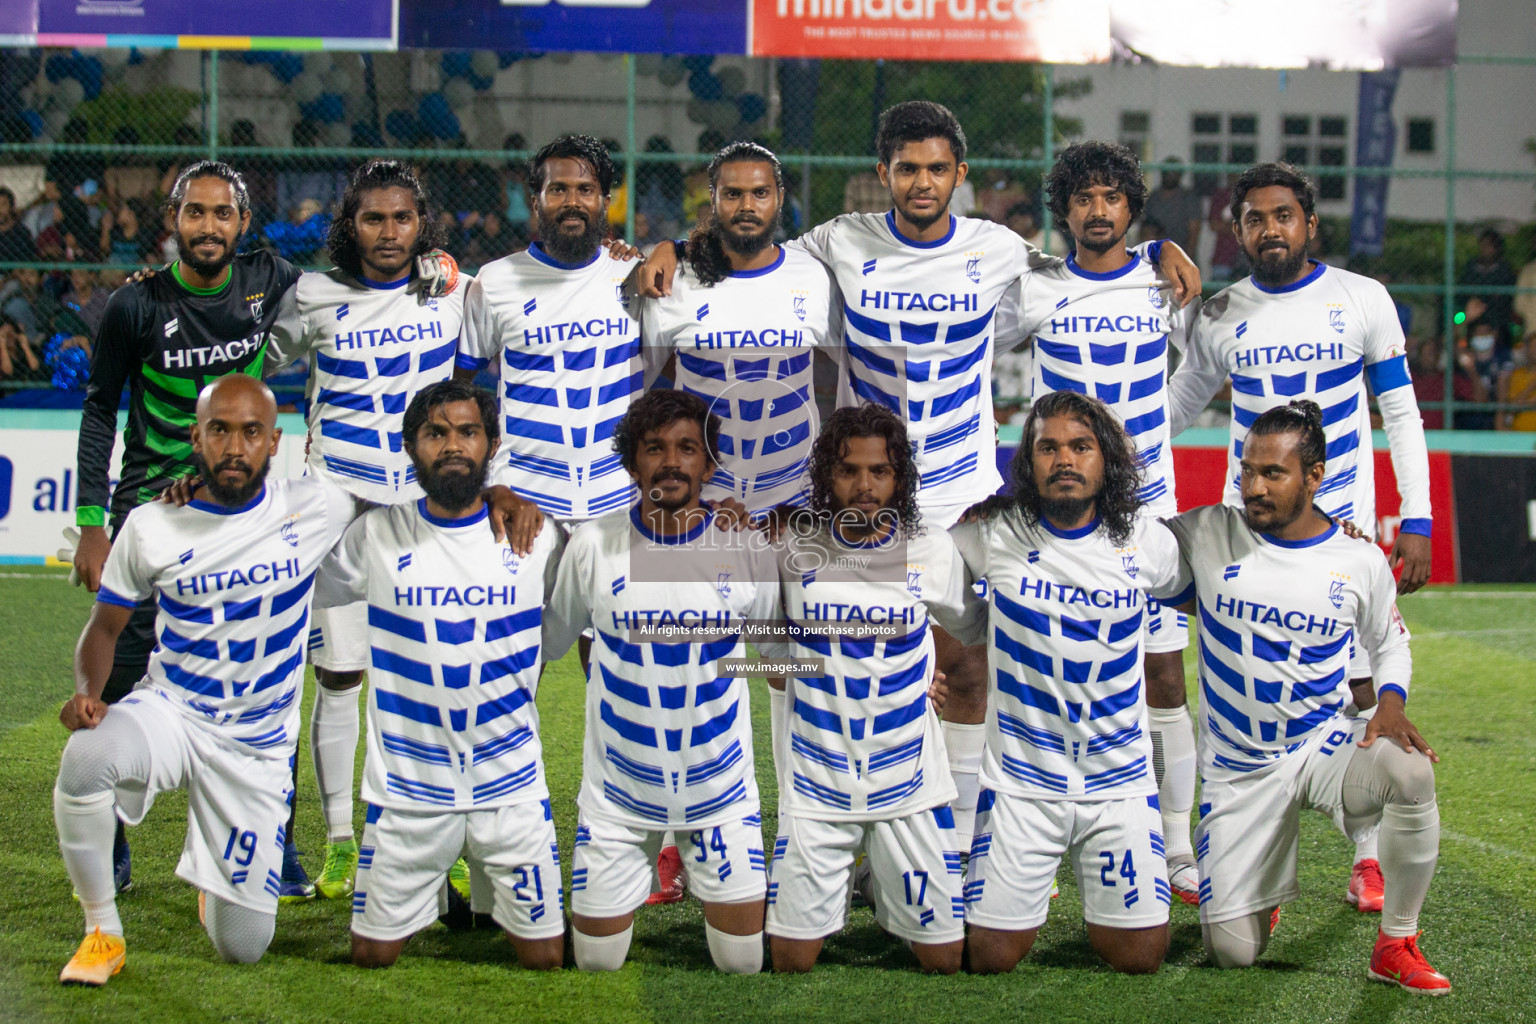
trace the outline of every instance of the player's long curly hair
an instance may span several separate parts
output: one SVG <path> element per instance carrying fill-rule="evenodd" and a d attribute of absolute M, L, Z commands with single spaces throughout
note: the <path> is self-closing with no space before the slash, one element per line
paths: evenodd
<path fill-rule="evenodd" d="M 829 523 L 836 510 L 836 501 L 833 494 L 833 476 L 837 465 L 847 453 L 850 439 L 878 437 L 884 439 L 889 457 L 895 472 L 896 485 L 891 508 L 898 516 L 900 536 L 908 538 L 922 532 L 921 517 L 916 499 L 920 477 L 906 427 L 902 420 L 884 406 L 866 403 L 858 406 L 838 409 L 826 421 L 812 446 L 807 469 L 810 486 L 807 510 L 821 522 Z"/>
<path fill-rule="evenodd" d="M 626 470 L 635 471 L 640 443 L 649 433 L 662 429 L 679 420 L 690 419 L 699 424 L 712 465 L 719 465 L 719 436 L 722 419 L 708 407 L 704 400 L 688 392 L 672 389 L 649 391 L 632 403 L 628 411 L 615 427 L 612 437 L 612 446 Z"/>
<path fill-rule="evenodd" d="M 1112 411 L 1100 400 L 1072 391 L 1054 391 L 1035 401 L 1024 428 L 1021 443 L 1009 466 L 1008 474 L 1011 497 L 1004 500 L 1006 506 L 1017 510 L 1028 525 L 1040 523 L 1043 505 L 1039 485 L 1035 478 L 1032 454 L 1041 423 L 1046 419 L 1068 417 L 1082 421 L 1093 432 L 1103 459 L 1104 473 L 1101 487 L 1095 498 L 1095 510 L 1109 539 L 1118 546 L 1129 541 L 1141 503 L 1138 494 L 1142 481 L 1141 466 L 1133 443 Z"/>
<path fill-rule="evenodd" d="M 731 274 L 731 265 L 720 235 L 720 227 L 712 206 L 705 219 L 693 229 L 688 238 L 686 256 L 688 263 L 702 285 L 711 286 L 726 279 Z M 766 163 L 771 166 L 780 201 L 779 213 L 772 227 L 776 230 L 782 214 L 782 201 L 785 189 L 784 176 L 779 160 L 770 150 L 756 143 L 742 141 L 731 144 L 720 150 L 711 161 L 707 170 L 712 202 L 721 170 L 726 164 L 739 162 Z"/>
<path fill-rule="evenodd" d="M 365 163 L 353 173 L 343 193 L 328 232 L 327 245 L 331 260 L 337 267 L 355 278 L 362 276 L 362 261 L 356 233 L 355 219 L 364 194 L 374 190 L 400 188 L 409 191 L 414 198 L 419 221 L 417 238 L 411 254 L 415 257 L 441 247 L 443 240 L 442 228 L 430 211 L 429 197 L 416 172 L 407 164 L 393 159 L 375 159 Z"/>
<path fill-rule="evenodd" d="M 1124 145 L 1095 141 L 1072 144 L 1060 154 L 1045 181 L 1049 207 L 1058 224 L 1066 225 L 1070 196 L 1091 186 L 1105 186 L 1119 190 L 1125 197 L 1133 223 L 1139 218 L 1144 208 L 1148 193 L 1138 159 L 1132 151 Z"/>

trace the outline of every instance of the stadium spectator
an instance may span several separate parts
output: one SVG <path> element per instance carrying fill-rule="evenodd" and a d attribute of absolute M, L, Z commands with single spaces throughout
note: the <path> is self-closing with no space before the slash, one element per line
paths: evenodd
<path fill-rule="evenodd" d="M 1487 229 L 1480 234 L 1478 242 L 1478 255 L 1465 266 L 1458 281 L 1458 293 L 1466 306 L 1468 323 L 1477 319 L 1492 329 L 1496 349 L 1500 357 L 1507 357 L 1511 346 L 1511 325 L 1514 313 L 1512 295 L 1480 292 L 1483 287 L 1513 287 L 1516 283 L 1516 275 L 1504 257 L 1504 239 L 1497 230 Z M 1480 301 L 1483 306 L 1480 316 L 1474 317 L 1471 312 L 1474 301 Z"/>
<path fill-rule="evenodd" d="M 689 229 L 703 223 L 703 218 L 711 208 L 712 201 L 708 171 L 708 164 L 715 154 L 725 146 L 726 140 L 722 133 L 714 129 L 706 129 L 699 134 L 696 144 L 698 152 L 707 156 L 684 180 L 683 219 Z"/>
<path fill-rule="evenodd" d="M 104 177 L 105 168 L 103 158 L 94 154 L 74 152 L 62 152 L 50 157 L 45 169 L 45 180 L 56 184 L 59 197 L 73 194 L 87 182 L 94 182 L 98 190 Z M 89 127 L 86 121 L 78 117 L 72 117 L 67 121 L 59 135 L 58 142 L 70 145 L 81 145 L 89 143 Z"/>
<path fill-rule="evenodd" d="M 501 190 L 500 177 L 494 169 L 479 161 L 467 157 L 451 161 L 439 162 L 433 166 L 437 173 L 430 175 L 429 189 L 443 209 L 455 212 L 464 229 L 473 230 L 484 215 L 501 207 Z M 469 148 L 468 139 L 461 133 L 447 148 L 465 150 Z"/>
<path fill-rule="evenodd" d="M 675 161 L 640 163 L 636 169 L 637 217 L 637 239 L 645 237 L 638 229 L 638 215 L 644 215 L 656 237 L 675 237 L 682 225 L 685 184 L 683 172 Z M 645 152 L 649 154 L 674 154 L 670 140 L 660 135 L 653 135 L 645 142 Z"/>
<path fill-rule="evenodd" d="M 346 186 L 346 174 L 333 159 L 294 154 L 287 163 L 286 168 L 276 175 L 276 209 L 292 212 L 301 202 L 310 199 L 318 200 L 322 210 L 329 210 Z M 294 124 L 292 131 L 292 145 L 294 150 L 310 149 L 318 146 L 320 126 L 314 120 L 304 119 Z"/>
<path fill-rule="evenodd" d="M 42 274 L 36 269 L 24 267 L 11 271 L 8 279 L 0 289 L 0 313 L 20 327 L 30 339 L 35 341 L 51 333 L 53 323 L 60 310 L 59 304 L 42 286 Z"/>
<path fill-rule="evenodd" d="M 285 259 L 296 264 L 313 263 L 322 257 L 330 224 L 330 217 L 319 200 L 309 197 L 301 200 L 291 209 L 287 221 L 270 224 L 263 233 L 264 240 Z"/>
<path fill-rule="evenodd" d="M 100 253 L 106 261 L 122 264 L 135 265 L 144 262 L 146 251 L 152 248 L 152 242 L 141 228 L 143 201 L 136 199 L 119 202 L 103 216 L 100 227 Z"/>
<path fill-rule="evenodd" d="M 51 262 L 95 261 L 97 236 L 91 227 L 89 211 L 85 203 L 73 195 L 64 195 L 54 206 L 54 220 L 42 228 L 37 237 L 38 256 L 41 260 Z"/>
<path fill-rule="evenodd" d="M 1144 222 L 1156 221 L 1162 228 L 1162 236 L 1171 239 L 1191 255 L 1197 252 L 1203 215 L 1201 198 L 1191 190 L 1181 186 L 1182 170 L 1177 166 L 1163 171 L 1160 188 L 1148 195 L 1143 215 Z M 1171 156 L 1165 159 L 1164 164 L 1183 165 L 1179 157 Z"/>
<path fill-rule="evenodd" d="M 158 168 L 143 161 L 137 152 L 141 142 L 137 129 L 131 125 L 122 125 L 113 132 L 112 143 L 118 150 L 108 158 L 102 181 L 107 209 L 115 208 L 128 201 L 151 201 L 156 197 L 161 174 Z"/>
<path fill-rule="evenodd" d="M 0 261 L 28 261 L 36 259 L 36 247 L 34 237 L 21 222 L 16 209 L 15 194 L 9 188 L 0 188 Z"/>
<path fill-rule="evenodd" d="M 527 194 L 527 160 L 522 157 L 508 158 L 504 169 L 502 183 L 504 198 L 504 222 L 516 241 L 507 251 L 525 246 L 530 238 L 530 213 Z M 504 140 L 503 149 L 510 151 L 524 151 L 528 148 L 525 137 L 519 133 L 513 133 Z"/>
<path fill-rule="evenodd" d="M 507 225 L 501 213 L 493 210 L 484 215 L 468 233 L 461 259 L 465 267 L 479 267 L 509 254 L 522 247 L 513 232 Z"/>
<path fill-rule="evenodd" d="M 1031 203 L 1031 197 L 1023 186 L 1010 180 L 1005 169 L 993 168 L 986 172 L 986 181 L 977 191 L 976 209 L 987 219 L 999 223 L 1006 223 L 1008 212 L 1019 203 Z M 890 205 L 888 189 L 885 204 Z"/>
<path fill-rule="evenodd" d="M 1423 338 L 1413 351 L 1412 382 L 1425 430 L 1446 429 L 1445 414 L 1441 406 L 1446 394 L 1444 357 L 1440 337 Z M 1488 401 L 1488 389 L 1480 376 L 1475 373 L 1475 363 L 1468 349 L 1459 349 L 1456 356 L 1452 383 L 1454 400 L 1458 403 Z M 1456 412 L 1455 427 L 1462 429 L 1480 429 L 1477 419 L 1485 414 L 1473 412 Z"/>
<path fill-rule="evenodd" d="M 41 191 L 27 206 L 20 215 L 20 221 L 35 241 L 45 229 L 53 224 L 60 217 L 59 204 L 61 194 L 59 185 L 45 176 Z"/>
<path fill-rule="evenodd" d="M 1229 174 L 1227 184 L 1218 188 L 1210 197 L 1208 222 L 1214 234 L 1215 243 L 1211 257 L 1211 277 L 1220 281 L 1231 281 L 1246 276 L 1249 270 L 1247 261 L 1233 228 L 1230 184 L 1237 179 L 1235 174 Z"/>
<path fill-rule="evenodd" d="M 1530 290 L 1513 297 L 1513 312 L 1528 334 L 1536 329 L 1536 259 L 1532 259 L 1521 269 L 1516 282 L 1517 287 Z"/>
<path fill-rule="evenodd" d="M 156 195 L 165 196 L 169 195 L 174 184 L 182 169 L 201 158 L 194 153 L 167 157 L 159 163 L 161 177 Z M 190 125 L 180 124 L 173 130 L 172 145 L 190 148 L 202 146 L 204 141 L 196 129 Z"/>
<path fill-rule="evenodd" d="M 1523 348 L 1517 352 L 1515 365 L 1501 375 L 1498 384 L 1498 401 L 1525 406 L 1522 410 L 1498 412 L 1498 429 L 1531 432 L 1536 432 L 1536 331 L 1527 331 Z"/>
<path fill-rule="evenodd" d="M 89 270 L 75 269 L 69 272 L 70 290 L 63 303 L 64 309 L 73 312 L 80 320 L 86 329 L 84 333 L 87 337 L 94 337 L 105 313 L 109 297 L 107 290 L 99 286 L 97 274 Z"/>
<path fill-rule="evenodd" d="M 246 180 L 252 210 L 252 230 L 258 231 L 278 216 L 276 176 L 278 172 L 272 159 L 267 156 L 242 154 L 234 158 Z M 229 143 L 233 147 L 256 147 L 261 145 L 254 122 L 243 118 L 233 122 L 230 127 Z"/>
<path fill-rule="evenodd" d="M 35 380 L 44 378 L 40 363 L 25 330 L 13 319 L 8 316 L 0 316 L 0 379 L 9 381 Z"/>
<path fill-rule="evenodd" d="M 852 175 L 847 181 L 844 188 L 843 213 L 880 213 L 890 208 L 891 203 L 889 190 L 881 183 L 877 174 L 872 170 Z"/>

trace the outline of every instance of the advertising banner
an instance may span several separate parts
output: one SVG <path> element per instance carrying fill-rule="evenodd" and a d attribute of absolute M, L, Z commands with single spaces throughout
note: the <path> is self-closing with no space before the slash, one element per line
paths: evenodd
<path fill-rule="evenodd" d="M 494 49 L 524 52 L 571 51 L 738 55 L 746 53 L 747 0 L 402 0 L 400 48 Z"/>
<path fill-rule="evenodd" d="M 17 46 L 30 45 L 30 41 L 37 31 L 39 9 L 37 0 L 5 0 L 0 5 L 0 45 L 9 46 Z"/>
<path fill-rule="evenodd" d="M 1366 167 L 1391 167 L 1395 153 L 1396 130 L 1391 111 L 1401 71 L 1398 67 L 1376 72 L 1365 72 L 1360 75 L 1358 94 L 1356 165 Z M 1350 255 L 1379 256 L 1383 254 L 1389 175 L 1358 176 L 1355 181 L 1350 238 Z"/>
<path fill-rule="evenodd" d="M 195 4 L 182 0 L 42 0 L 37 29 L 39 45 L 131 45 L 136 40 L 104 37 L 140 37 L 142 45 L 179 46 L 217 45 L 237 48 L 250 45 L 250 37 L 283 40 L 313 39 L 346 44 L 355 48 L 393 49 L 396 43 L 396 0 L 201 0 Z"/>
<path fill-rule="evenodd" d="M 1093 63 L 1110 59 L 1108 0 L 752 0 L 750 51 L 755 56 L 956 61 L 1019 61 L 1063 63 Z"/>

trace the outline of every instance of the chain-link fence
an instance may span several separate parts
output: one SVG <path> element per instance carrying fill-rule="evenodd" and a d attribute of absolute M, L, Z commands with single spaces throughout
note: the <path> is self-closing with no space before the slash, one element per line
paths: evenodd
<path fill-rule="evenodd" d="M 1134 65 L 1057 67 L 1035 65 L 417 51 L 385 54 L 113 50 L 0 52 L 0 401 L 24 389 L 79 386 L 107 296 L 133 268 L 174 258 L 176 248 L 163 200 L 178 170 L 194 159 L 217 155 L 245 172 L 254 204 L 248 246 L 268 246 L 301 266 L 324 266 L 327 219 L 351 167 L 376 154 L 415 162 L 437 203 L 448 249 L 469 269 L 526 246 L 534 230 L 524 168 L 531 151 L 560 131 L 584 131 L 607 141 L 624 172 L 608 212 L 615 232 L 643 246 L 686 232 L 709 203 L 703 164 L 727 140 L 753 138 L 779 152 L 789 178 L 786 235 L 845 211 L 886 209 L 890 203 L 872 168 L 877 113 L 900 100 L 930 97 L 954 109 L 970 137 L 970 178 L 954 197 L 954 212 L 993 219 L 1060 253 L 1068 244 L 1052 227 L 1038 187 L 1058 148 L 1078 138 L 1111 138 L 1137 149 L 1154 187 L 1142 232 L 1177 239 L 1198 256 L 1212 290 L 1246 272 L 1224 212 L 1227 178 L 1257 160 L 1286 159 L 1305 167 L 1319 182 L 1318 258 L 1383 279 L 1399 305 L 1427 427 L 1536 429 L 1536 166 L 1526 134 L 1504 117 L 1536 83 L 1536 58 L 1465 58 L 1456 70 L 1404 70 L 1386 123 L 1369 111 L 1359 75 L 1321 71 L 1213 71 Z M 997 375 L 1000 408 L 1017 407 L 1023 374 L 1003 368 Z"/>

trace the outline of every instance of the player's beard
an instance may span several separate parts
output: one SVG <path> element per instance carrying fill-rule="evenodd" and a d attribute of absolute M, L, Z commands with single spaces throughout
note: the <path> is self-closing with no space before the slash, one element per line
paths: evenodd
<path fill-rule="evenodd" d="M 860 540 L 883 535 L 901 526 L 900 510 L 888 502 L 868 513 L 849 505 L 841 504 L 834 497 L 831 519 L 836 531 L 850 540 Z"/>
<path fill-rule="evenodd" d="M 927 215 L 918 215 L 906 210 L 901 211 L 903 217 L 915 228 L 919 231 L 923 231 L 948 216 L 951 197 L 945 197 L 943 203 L 936 203 L 934 211 Z"/>
<path fill-rule="evenodd" d="M 1276 533 L 1290 526 L 1310 507 L 1310 500 L 1303 492 L 1288 507 L 1282 508 L 1280 503 L 1271 498 L 1263 499 L 1257 510 L 1266 515 L 1262 521 L 1256 521 L 1253 512 L 1255 508 L 1254 503 L 1245 500 L 1243 512 L 1245 521 L 1249 527 L 1258 532 L 1269 533 Z"/>
<path fill-rule="evenodd" d="M 1096 241 L 1086 235 L 1090 228 L 1108 224 L 1112 232 L 1114 227 L 1113 222 L 1106 220 L 1096 220 L 1087 222 L 1083 226 L 1083 236 L 1074 236 L 1074 243 L 1080 248 L 1099 255 L 1106 253 L 1122 244 L 1128 229 L 1117 234 L 1112 234 L 1101 241 Z"/>
<path fill-rule="evenodd" d="M 227 239 L 211 233 L 196 235 L 189 241 L 178 232 L 176 238 L 179 260 L 203 279 L 213 278 L 232 262 L 238 243 L 228 244 Z M 210 261 L 206 261 L 195 255 L 195 246 L 208 239 L 217 241 L 224 246 L 221 255 Z"/>
<path fill-rule="evenodd" d="M 209 494 L 217 504 L 231 508 L 237 508 L 249 502 L 262 488 L 270 467 L 270 460 L 263 461 L 260 467 L 252 472 L 244 460 L 233 457 L 226 457 L 215 467 L 210 467 L 201 453 L 193 452 L 193 461 L 197 472 Z M 247 469 L 249 475 L 244 483 L 232 486 L 225 485 L 215 475 L 230 466 Z"/>
<path fill-rule="evenodd" d="M 597 252 L 606 234 L 606 217 L 601 214 L 594 219 L 586 210 L 563 207 L 550 216 L 541 207 L 537 213 L 539 241 L 546 253 L 561 263 L 574 264 L 584 264 L 590 261 Z M 578 235 L 568 235 L 562 232 L 560 221 L 571 214 L 580 215 L 586 222 L 586 228 Z"/>
<path fill-rule="evenodd" d="M 759 230 L 744 236 L 729 230 L 717 221 L 714 227 L 714 231 L 722 246 L 726 251 L 738 257 L 745 258 L 755 257 L 771 245 L 778 225 L 779 215 L 777 211 L 770 222 L 756 222 Z M 732 224 L 743 223 L 739 215 Z"/>
<path fill-rule="evenodd" d="M 1259 283 L 1269 287 L 1279 287 L 1290 283 L 1295 280 L 1307 259 L 1306 245 L 1299 246 L 1293 253 L 1288 246 L 1272 245 L 1268 250 L 1262 245 L 1257 252 L 1249 255 L 1252 266 L 1252 277 Z M 1276 259 L 1265 259 L 1266 251 L 1282 251 L 1284 255 Z"/>
<path fill-rule="evenodd" d="M 455 457 L 450 460 L 439 460 L 429 467 L 413 458 L 419 483 L 427 497 L 436 504 L 452 512 L 459 512 L 471 506 L 484 491 L 489 459 L 477 464 L 466 458 Z M 448 471 L 445 467 L 450 462 L 469 466 L 467 471 L 457 470 Z"/>
<path fill-rule="evenodd" d="M 1046 494 L 1042 486 L 1039 495 L 1039 512 L 1042 517 L 1058 523 L 1076 523 L 1095 506 L 1098 493 L 1098 487 L 1090 494 L 1074 497 L 1052 497 Z M 1065 470 L 1045 481 L 1047 486 L 1064 476 Z M 1070 476 L 1087 483 L 1081 474 L 1074 472 Z"/>
<path fill-rule="evenodd" d="M 651 478 L 649 497 L 658 508 L 671 512 L 675 512 L 696 504 L 695 489 L 692 485 L 692 480 L 680 471 L 663 469 Z M 658 485 L 669 480 L 677 480 L 689 485 L 680 498 L 668 498 Z"/>

